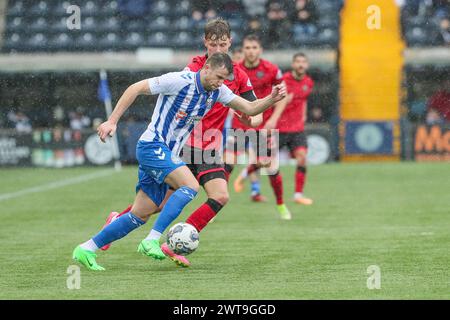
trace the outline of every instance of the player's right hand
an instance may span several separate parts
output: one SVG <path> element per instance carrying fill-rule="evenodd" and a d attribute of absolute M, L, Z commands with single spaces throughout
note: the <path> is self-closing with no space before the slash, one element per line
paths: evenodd
<path fill-rule="evenodd" d="M 273 87 L 272 93 L 271 95 L 274 102 L 277 102 L 283 99 L 286 95 L 286 88 L 284 84 L 284 82 Z"/>
<path fill-rule="evenodd" d="M 112 137 L 115 132 L 116 132 L 117 126 L 116 124 L 108 120 L 99 125 L 99 126 L 97 129 L 97 133 L 99 137 L 102 142 L 106 142 L 106 137 L 108 136 Z"/>

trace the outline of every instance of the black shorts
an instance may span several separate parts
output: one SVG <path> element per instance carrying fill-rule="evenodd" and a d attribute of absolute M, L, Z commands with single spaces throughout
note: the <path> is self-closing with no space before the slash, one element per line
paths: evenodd
<path fill-rule="evenodd" d="M 261 131 L 255 131 L 255 135 L 251 136 L 246 135 L 244 139 L 239 140 L 234 136 L 228 136 L 227 139 L 226 148 L 225 146 L 227 152 L 232 152 L 237 155 L 239 155 L 247 151 L 251 148 L 255 153 L 257 157 L 270 157 L 272 148 L 271 143 L 271 138 Z"/>
<path fill-rule="evenodd" d="M 307 148 L 307 143 L 306 134 L 303 132 L 289 132 L 287 133 L 279 133 L 279 141 L 278 145 L 280 149 L 285 146 L 286 146 L 291 153 L 295 152 L 297 149 L 302 148 Z"/>
<path fill-rule="evenodd" d="M 188 146 L 185 146 L 182 151 L 181 156 L 182 159 L 195 177 L 202 186 L 207 182 L 213 179 L 220 178 L 226 180 L 224 165 L 222 161 L 221 155 L 214 150 L 204 150 Z"/>

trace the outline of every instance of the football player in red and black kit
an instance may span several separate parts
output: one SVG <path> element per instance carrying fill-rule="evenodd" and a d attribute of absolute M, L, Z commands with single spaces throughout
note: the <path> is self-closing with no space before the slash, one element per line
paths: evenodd
<path fill-rule="evenodd" d="M 243 40 L 243 47 L 244 59 L 240 64 L 241 68 L 247 73 L 254 87 L 254 90 L 257 97 L 263 97 L 272 91 L 272 87 L 282 82 L 283 75 L 278 66 L 266 60 L 261 58 L 263 49 L 259 38 L 255 35 L 248 35 Z M 271 185 L 277 200 L 277 208 L 282 219 L 290 220 L 291 215 L 283 201 L 282 194 L 282 179 L 275 158 L 270 159 L 269 164 L 266 158 L 271 157 L 270 153 L 259 158 L 258 151 L 265 149 L 257 145 L 247 149 L 251 153 L 256 146 L 256 161 L 243 170 L 234 182 L 234 188 L 236 192 L 241 192 L 244 187 L 244 181 L 248 176 L 252 183 L 252 200 L 257 202 L 266 200 L 260 195 L 259 184 L 259 179 L 257 173 L 260 168 L 269 165 L 267 169 L 268 174 Z M 258 138 L 258 142 L 270 145 L 270 138 L 265 135 L 276 128 L 278 121 L 286 106 L 287 99 L 284 99 L 271 108 L 267 109 L 263 114 L 263 123 L 255 129 L 259 131 Z M 237 129 L 247 130 L 250 129 L 243 124 L 235 117 L 233 120 L 232 128 Z M 226 152 L 226 163 L 231 162 L 229 152 Z M 232 151 L 238 151 L 240 146 L 234 145 Z"/>
<path fill-rule="evenodd" d="M 283 80 L 286 84 L 288 95 L 286 100 L 288 103 L 281 117 L 278 121 L 277 128 L 279 131 L 279 148 L 287 146 L 292 156 L 297 160 L 297 168 L 295 176 L 295 185 L 294 202 L 305 205 L 310 205 L 314 202 L 303 195 L 303 191 L 306 178 L 306 166 L 307 144 L 306 136 L 304 132 L 307 112 L 307 100 L 312 91 L 314 86 L 314 81 L 306 74 L 310 64 L 305 54 L 298 53 L 293 56 L 292 65 L 292 70 L 283 74 Z"/>
<path fill-rule="evenodd" d="M 305 205 L 311 205 L 314 201 L 304 196 L 303 191 L 306 178 L 306 163 L 307 145 L 306 136 L 304 131 L 307 111 L 307 99 L 313 89 L 314 83 L 312 79 L 306 74 L 309 66 L 307 57 L 302 53 L 298 53 L 293 56 L 292 65 L 292 70 L 283 74 L 282 80 L 284 81 L 288 92 L 287 99 L 282 100 L 279 107 L 266 110 L 263 115 L 264 119 L 263 127 L 266 129 L 271 129 L 275 128 L 279 130 L 279 137 L 278 146 L 274 145 L 272 148 L 279 149 L 285 146 L 289 149 L 291 156 L 295 158 L 297 162 L 297 168 L 295 176 L 295 185 L 294 202 Z M 291 220 L 291 214 L 284 204 L 282 176 L 278 172 L 274 175 L 269 175 L 271 184 L 275 194 L 279 212 L 282 219 Z M 261 167 L 261 165 L 257 163 L 248 166 L 236 179 L 234 184 L 235 190 L 239 192 L 243 187 L 244 180 L 247 176 Z M 258 97 L 258 81 L 244 65 L 243 68 L 249 76 L 254 86 Z M 246 47 L 244 44 L 244 55 L 246 51 Z"/>

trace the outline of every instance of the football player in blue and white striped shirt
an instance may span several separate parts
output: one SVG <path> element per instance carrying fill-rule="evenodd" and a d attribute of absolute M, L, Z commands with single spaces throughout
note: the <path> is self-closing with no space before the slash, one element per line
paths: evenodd
<path fill-rule="evenodd" d="M 199 184 L 191 172 L 179 157 L 181 148 L 198 121 L 206 114 L 217 101 L 234 109 L 251 116 L 259 114 L 286 95 L 284 85 L 275 86 L 270 96 L 250 102 L 234 94 L 223 82 L 233 76 L 233 68 L 231 58 L 225 53 L 216 53 L 209 57 L 203 68 L 198 73 L 187 71 L 170 73 L 133 84 L 122 95 L 109 119 L 98 127 L 98 135 L 102 141 L 115 133 L 119 119 L 139 95 L 160 94 L 150 124 L 139 140 L 136 153 L 139 164 L 139 180 L 136 188 L 137 194 L 130 212 L 121 216 L 109 224 L 94 237 L 75 248 L 73 258 L 91 270 L 105 270 L 97 264 L 95 251 L 99 248 L 123 237 L 146 222 L 152 214 L 161 211 L 148 237 L 139 243 L 138 252 L 157 259 L 162 259 L 166 257 L 160 248 L 159 239 L 164 231 L 190 201 L 194 199 L 199 189 Z M 169 192 L 169 187 L 176 191 Z"/>

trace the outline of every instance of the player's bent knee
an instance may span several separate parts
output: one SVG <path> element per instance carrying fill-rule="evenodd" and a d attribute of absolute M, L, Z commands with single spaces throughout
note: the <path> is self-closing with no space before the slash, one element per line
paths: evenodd
<path fill-rule="evenodd" d="M 302 167 L 306 166 L 306 158 L 304 157 L 298 157 L 297 160 L 297 166 L 302 166 Z"/>
<path fill-rule="evenodd" d="M 147 221 L 151 215 L 157 212 L 158 208 L 158 206 L 151 200 L 147 194 L 146 194 L 141 190 L 140 189 L 136 196 L 135 200 L 132 206 L 131 211 L 134 215 L 138 217 L 144 221 Z"/>
<path fill-rule="evenodd" d="M 303 148 L 298 148 L 294 153 L 295 159 L 296 157 L 297 162 L 306 162 L 307 150 Z"/>
<path fill-rule="evenodd" d="M 198 182 L 195 178 L 192 177 L 192 179 L 184 179 L 180 181 L 177 182 L 177 186 L 173 189 L 178 189 L 182 187 L 186 187 L 191 189 L 196 192 L 198 192 L 200 188 L 200 186 Z"/>
<path fill-rule="evenodd" d="M 209 198 L 213 199 L 218 202 L 223 206 L 229 201 L 229 193 L 227 192 L 219 192 L 211 195 L 209 195 Z"/>

